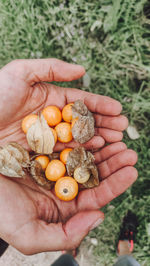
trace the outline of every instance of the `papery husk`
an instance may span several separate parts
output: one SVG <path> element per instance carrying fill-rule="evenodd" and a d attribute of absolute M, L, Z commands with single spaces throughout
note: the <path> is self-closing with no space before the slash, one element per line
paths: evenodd
<path fill-rule="evenodd" d="M 0 150 L 0 173 L 6 176 L 13 177 L 17 177 L 21 178 L 25 176 L 26 172 L 25 168 L 28 168 L 30 163 L 30 160 L 28 151 L 26 150 L 20 145 L 17 143 L 13 142 L 6 145 L 2 148 Z"/>
<path fill-rule="evenodd" d="M 72 117 L 75 118 L 79 116 L 79 115 L 84 116 L 88 116 L 88 112 L 90 112 L 87 107 L 83 102 L 84 101 L 78 100 L 77 101 L 76 100 L 72 106 Z"/>
<path fill-rule="evenodd" d="M 85 188 L 91 188 L 95 187 L 99 185 L 99 181 L 98 172 L 96 165 L 94 163 L 90 165 L 88 165 L 87 169 L 90 170 L 91 174 L 91 175 L 88 181 L 81 185 Z"/>
<path fill-rule="evenodd" d="M 50 181 L 47 179 L 46 180 L 45 173 L 42 168 L 40 164 L 39 165 L 38 161 L 35 161 L 35 160 L 31 162 L 30 169 L 30 174 L 33 180 L 39 185 L 44 188 L 48 190 L 51 190 L 53 188 L 54 184 L 54 182 Z"/>
<path fill-rule="evenodd" d="M 89 188 L 91 188 L 99 185 L 99 181 L 98 172 L 96 165 L 94 164 L 94 160 L 95 160 L 93 155 L 91 152 L 87 151 L 82 147 L 78 147 L 69 152 L 67 159 L 67 165 L 66 163 L 67 172 L 69 176 L 73 176 L 74 174 L 74 172 L 77 167 L 81 167 L 87 169 L 89 172 L 90 170 L 90 176 L 89 180 L 81 185 L 80 187 Z"/>
<path fill-rule="evenodd" d="M 53 153 L 48 155 L 49 159 L 51 160 L 60 159 L 60 153 L 56 152 Z"/>
<path fill-rule="evenodd" d="M 38 153 L 46 154 L 50 154 L 54 151 L 53 150 L 55 143 L 54 135 L 53 134 L 50 127 L 48 125 L 42 114 L 38 117 L 37 121 L 28 129 L 27 134 L 26 134 L 29 147 L 35 152 Z"/>
<path fill-rule="evenodd" d="M 95 123 L 94 118 L 92 114 L 81 100 L 77 100 L 72 106 L 72 115 L 73 119 L 76 118 L 78 118 L 78 120 L 77 120 L 72 128 L 72 134 L 74 139 L 81 144 L 86 142 L 91 139 L 94 135 L 95 131 L 94 126 Z"/>
<path fill-rule="evenodd" d="M 60 159 L 60 153 L 58 152 L 53 152 L 52 154 L 47 154 L 46 156 L 51 160 L 49 161 L 56 159 Z M 36 154 L 34 153 L 30 153 L 30 160 L 32 161 L 37 157 L 44 154 L 40 153 Z"/>

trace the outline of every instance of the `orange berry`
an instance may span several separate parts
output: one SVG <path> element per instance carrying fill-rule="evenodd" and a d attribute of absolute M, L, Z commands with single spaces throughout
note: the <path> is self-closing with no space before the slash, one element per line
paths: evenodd
<path fill-rule="evenodd" d="M 58 138 L 59 141 L 65 143 L 70 142 L 72 139 L 71 125 L 69 123 L 65 122 L 62 122 L 58 124 L 55 128 Z"/>
<path fill-rule="evenodd" d="M 72 118 L 72 107 L 73 103 L 68 103 L 70 104 L 65 105 L 62 111 L 62 116 L 64 121 L 67 122 L 71 122 Z"/>
<path fill-rule="evenodd" d="M 64 176 L 64 175 L 66 171 L 65 165 L 59 160 L 55 159 L 57 160 L 52 160 L 48 165 L 45 172 L 45 175 L 47 179 L 52 181 L 56 181 L 63 176 Z"/>
<path fill-rule="evenodd" d="M 60 154 L 60 159 L 65 165 L 67 163 L 67 159 L 69 152 L 73 149 L 71 148 L 67 148 L 63 150 Z"/>
<path fill-rule="evenodd" d="M 61 112 L 58 107 L 54 106 L 47 106 L 47 107 L 43 109 L 42 113 L 49 126 L 55 126 L 60 123 L 62 119 L 62 115 Z"/>
<path fill-rule="evenodd" d="M 22 121 L 22 129 L 25 134 L 26 134 L 28 130 L 32 125 L 33 124 L 37 121 L 38 116 L 34 114 L 30 114 L 26 116 Z"/>
<path fill-rule="evenodd" d="M 35 160 L 39 162 L 42 167 L 42 168 L 44 171 L 47 167 L 50 161 L 48 157 L 49 156 L 42 155 L 40 155 L 36 157 Z"/>
<path fill-rule="evenodd" d="M 61 178 L 56 182 L 55 186 L 55 190 L 56 196 L 60 199 L 65 201 L 69 201 L 75 198 L 78 193 L 78 185 L 74 178 L 67 176 Z"/>
<path fill-rule="evenodd" d="M 73 119 L 71 125 L 71 130 L 78 119 L 78 117 L 77 117 Z"/>
<path fill-rule="evenodd" d="M 57 141 L 57 134 L 55 129 L 51 128 L 52 132 L 54 136 L 55 144 Z"/>

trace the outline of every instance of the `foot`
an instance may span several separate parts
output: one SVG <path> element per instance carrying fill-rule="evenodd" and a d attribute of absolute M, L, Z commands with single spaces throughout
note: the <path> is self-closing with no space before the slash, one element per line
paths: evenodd
<path fill-rule="evenodd" d="M 129 210 L 126 215 L 123 219 L 123 221 L 120 232 L 118 244 L 118 254 L 120 255 L 124 255 L 132 253 L 134 246 L 135 239 L 137 231 L 138 223 L 138 221 L 136 215 Z"/>

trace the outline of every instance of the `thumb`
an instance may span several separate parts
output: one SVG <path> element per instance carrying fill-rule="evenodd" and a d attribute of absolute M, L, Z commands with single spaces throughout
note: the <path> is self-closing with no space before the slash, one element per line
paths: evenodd
<path fill-rule="evenodd" d="M 29 85 L 30 85 L 37 82 L 43 81 L 47 82 L 58 81 L 70 81 L 78 79 L 84 75 L 85 73 L 85 68 L 80 65 L 72 64 L 53 58 L 49 58 L 51 59 L 23 59 L 15 60 L 6 65 L 3 69 L 3 70 L 8 71 L 12 73 L 17 73 L 17 74 L 20 78 L 24 78 Z"/>
<path fill-rule="evenodd" d="M 87 234 L 92 230 L 102 223 L 104 219 L 104 215 L 102 212 L 98 211 L 88 211 L 84 212 L 81 212 L 72 217 L 65 225 L 64 228 L 63 226 L 65 232 L 68 239 L 66 244 L 67 244 L 65 248 L 63 248 L 67 250 L 70 249 L 74 249 L 80 245 L 80 243 Z"/>
<path fill-rule="evenodd" d="M 74 249 L 79 246 L 83 238 L 87 235 L 89 231 L 93 229 L 103 222 L 104 218 L 104 214 L 99 211 L 87 211 L 78 213 L 69 219 L 66 224 L 59 223 L 55 224 L 54 223 L 48 224 L 43 221 L 38 221 L 35 228 L 30 233 L 30 239 L 27 235 L 27 242 L 25 239 L 25 234 L 24 236 L 23 247 L 19 250 L 22 252 L 29 255 L 41 252 L 47 251 L 66 250 L 70 250 Z"/>

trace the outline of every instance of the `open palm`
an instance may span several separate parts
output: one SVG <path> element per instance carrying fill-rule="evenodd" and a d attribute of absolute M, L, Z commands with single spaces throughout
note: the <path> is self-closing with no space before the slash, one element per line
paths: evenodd
<path fill-rule="evenodd" d="M 80 78 L 84 73 L 84 67 L 73 65 L 54 59 L 42 59 L 40 60 L 20 60 L 14 61 L 4 67 L 0 72 L 1 83 L 0 88 L 0 97 L 1 101 L 0 110 L 0 146 L 14 140 L 29 150 L 25 136 L 20 127 L 22 119 L 28 114 L 32 112 L 38 112 L 48 105 L 57 105 L 61 110 L 66 103 L 72 102 L 78 99 L 82 99 L 91 111 L 94 113 L 96 124 L 95 136 L 88 142 L 84 146 L 88 149 L 94 151 L 95 161 L 99 171 L 99 175 L 102 181 L 98 187 L 80 192 L 77 198 L 70 202 L 63 202 L 57 199 L 53 191 L 46 191 L 35 184 L 27 177 L 24 181 L 16 178 L 12 179 L 1 176 L 0 181 L 0 198 L 1 202 L 0 211 L 0 233 L 1 237 L 25 254 L 31 254 L 42 251 L 51 250 L 72 249 L 76 247 L 87 233 L 103 219 L 103 213 L 97 210 L 126 190 L 137 178 L 137 173 L 133 166 L 136 162 L 137 158 L 135 152 L 127 149 L 125 144 L 120 142 L 123 136 L 121 131 L 127 127 L 127 120 L 124 116 L 120 115 L 121 109 L 120 103 L 108 97 L 96 95 L 75 89 L 57 87 L 51 84 L 45 83 L 47 81 L 69 81 Z M 58 143 L 55 150 L 60 150 L 64 148 L 64 144 Z M 73 147 L 77 145 L 73 141 L 65 146 Z M 99 150 L 103 146 L 105 142 L 110 142 L 111 144 Z"/>

